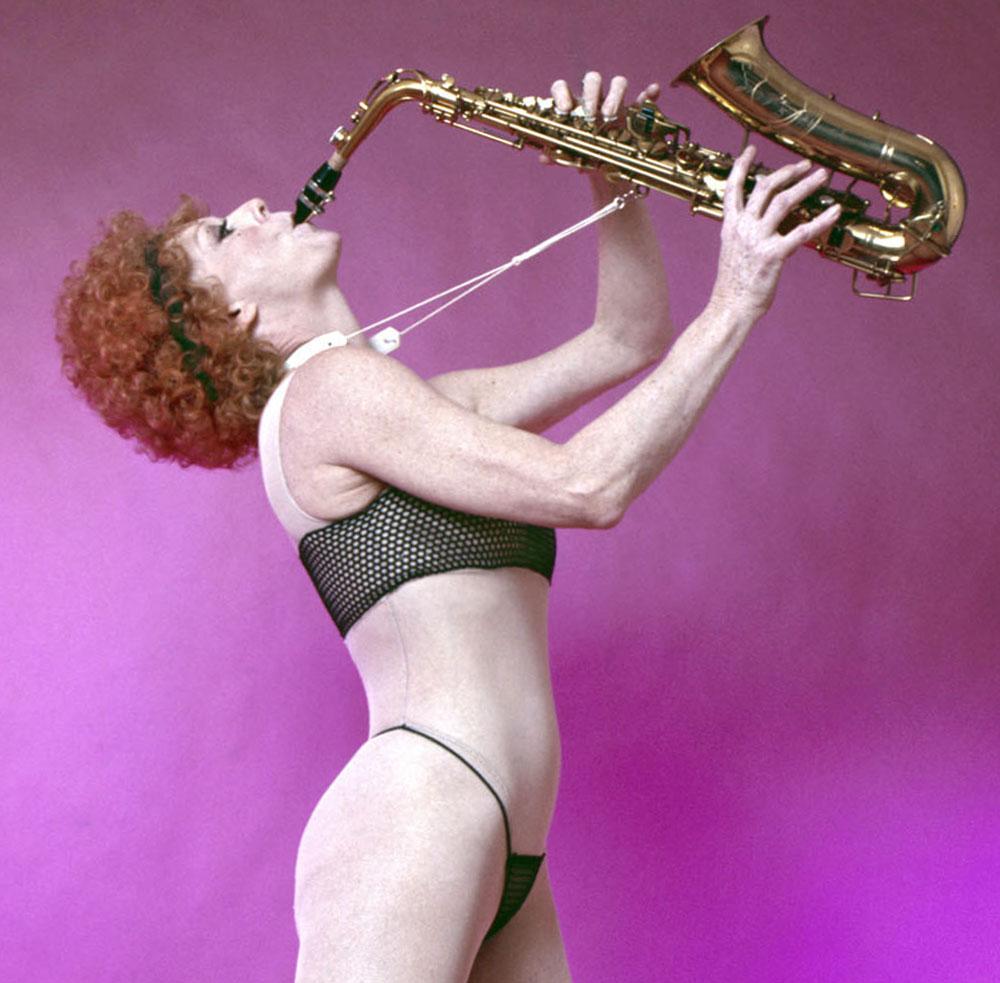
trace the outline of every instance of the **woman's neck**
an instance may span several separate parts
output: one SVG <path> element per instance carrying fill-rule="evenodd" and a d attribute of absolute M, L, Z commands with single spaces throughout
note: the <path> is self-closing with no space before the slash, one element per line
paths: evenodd
<path fill-rule="evenodd" d="M 347 336 L 358 330 L 360 326 L 343 293 L 335 283 L 297 298 L 295 303 L 287 307 L 260 312 L 259 321 L 254 333 L 256 337 L 269 341 L 287 355 L 311 339 L 335 330 Z M 365 344 L 363 336 L 358 335 L 351 344 Z"/>

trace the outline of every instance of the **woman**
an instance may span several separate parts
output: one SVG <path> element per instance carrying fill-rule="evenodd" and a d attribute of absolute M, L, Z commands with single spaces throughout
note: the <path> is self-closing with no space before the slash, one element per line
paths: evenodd
<path fill-rule="evenodd" d="M 746 201 L 743 186 L 754 154 L 752 146 L 736 160 L 727 188 L 718 275 L 708 304 L 663 358 L 671 333 L 662 263 L 645 207 L 636 203 L 600 225 L 597 311 L 592 327 L 554 350 L 519 365 L 451 373 L 425 381 L 360 341 L 321 350 L 286 372 L 284 358 L 318 336 L 359 327 L 336 281 L 341 239 L 249 200 L 221 220 L 201 215 L 188 201 L 159 232 L 125 213 L 66 284 L 59 309 L 66 372 L 111 425 L 137 439 L 150 457 L 229 467 L 254 452 L 256 432 L 267 493 L 340 629 L 365 685 L 371 734 L 322 797 L 304 830 L 296 866 L 295 915 L 300 942 L 297 982 L 570 980 L 543 856 L 558 783 L 560 748 L 548 670 L 546 608 L 554 551 L 553 527 L 610 528 L 681 447 L 757 319 L 768 309 L 786 256 L 833 225 L 836 207 L 783 236 L 776 231 L 781 220 L 828 176 L 800 161 L 760 179 Z M 647 379 L 562 446 L 537 434 L 596 395 L 654 365 Z M 599 74 L 586 75 L 580 102 L 586 116 L 619 117 L 627 82 L 615 76 L 604 95 Z M 569 87 L 558 81 L 551 90 L 562 112 L 575 108 Z M 615 193 L 603 177 L 594 177 L 595 198 L 602 205 Z"/>

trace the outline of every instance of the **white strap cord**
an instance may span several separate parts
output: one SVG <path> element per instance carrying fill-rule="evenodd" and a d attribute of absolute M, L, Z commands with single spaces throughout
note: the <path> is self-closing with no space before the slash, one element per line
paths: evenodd
<path fill-rule="evenodd" d="M 346 345 L 351 338 L 369 331 L 456 292 L 461 292 L 401 330 L 389 326 L 371 338 L 371 345 L 382 353 L 388 353 L 399 347 L 401 337 L 461 299 L 512 268 L 518 266 L 571 235 L 623 208 L 633 199 L 645 193 L 646 189 L 630 188 L 593 214 L 510 259 L 503 264 L 346 335 L 339 331 L 332 331 L 312 339 L 295 350 L 285 362 L 286 371 L 297 368 L 315 354 L 326 349 Z"/>

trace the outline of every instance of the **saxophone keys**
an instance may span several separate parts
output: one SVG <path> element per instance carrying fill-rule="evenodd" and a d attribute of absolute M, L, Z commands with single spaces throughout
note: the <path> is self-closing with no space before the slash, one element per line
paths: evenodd
<path fill-rule="evenodd" d="M 699 166 L 701 159 L 698 153 L 698 146 L 689 144 L 681 147 L 676 152 L 675 159 L 678 166 L 685 170 L 691 170 Z"/>

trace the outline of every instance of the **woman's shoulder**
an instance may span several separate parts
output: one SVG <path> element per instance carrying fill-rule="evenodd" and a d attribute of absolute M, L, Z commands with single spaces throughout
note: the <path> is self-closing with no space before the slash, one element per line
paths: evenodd
<path fill-rule="evenodd" d="M 353 446 L 361 446 L 386 434 L 387 430 L 398 427 L 402 416 L 418 413 L 434 414 L 435 405 L 441 398 L 431 385 L 415 372 L 394 358 L 365 347 L 346 346 L 323 351 L 295 370 L 288 389 L 284 414 L 289 427 L 307 432 L 327 459 L 349 443 Z"/>
<path fill-rule="evenodd" d="M 278 436 L 270 465 L 280 467 L 288 491 L 300 509 L 314 516 L 330 521 L 355 513 L 375 499 L 387 486 L 375 478 L 348 466 L 335 463 L 339 431 L 351 404 L 344 401 L 345 390 L 354 387 L 353 374 L 380 355 L 362 350 L 331 349 L 315 356 L 284 378 L 272 398 L 277 397 L 274 422 Z"/>
<path fill-rule="evenodd" d="M 373 378 L 378 378 L 381 383 L 391 385 L 393 379 L 408 375 L 418 382 L 422 382 L 417 375 L 394 359 L 382 354 L 367 346 L 349 345 L 322 350 L 292 372 L 298 400 L 319 395 L 328 399 L 354 395 L 356 391 L 368 389 Z"/>

